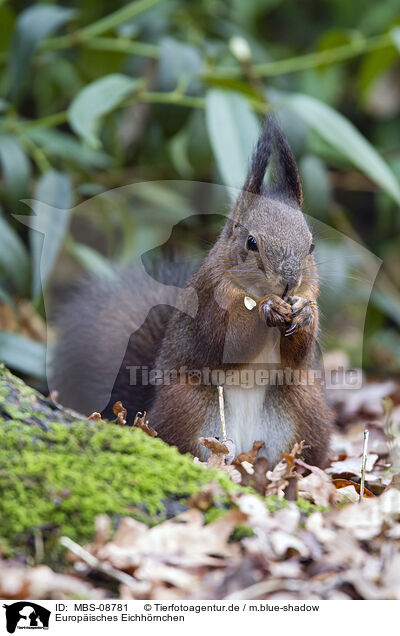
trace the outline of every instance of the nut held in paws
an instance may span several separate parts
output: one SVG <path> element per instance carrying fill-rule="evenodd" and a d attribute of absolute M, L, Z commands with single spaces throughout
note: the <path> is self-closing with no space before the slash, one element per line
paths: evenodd
<path fill-rule="evenodd" d="M 246 296 L 244 298 L 244 304 L 247 309 L 251 311 L 256 305 L 257 304 L 255 300 L 250 297 Z"/>

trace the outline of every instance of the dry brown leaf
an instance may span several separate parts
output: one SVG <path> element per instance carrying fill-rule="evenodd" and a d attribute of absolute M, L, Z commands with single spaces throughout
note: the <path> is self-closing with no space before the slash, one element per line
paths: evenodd
<path fill-rule="evenodd" d="M 338 430 L 333 434 L 331 442 L 331 457 L 337 460 L 342 460 L 348 457 L 361 457 L 363 448 L 363 435 L 366 425 L 365 421 L 357 421 L 350 424 L 346 430 Z M 387 438 L 383 429 L 383 419 L 372 422 L 368 422 L 369 437 L 368 448 L 368 452 L 380 455 L 387 455 L 389 450 Z"/>
<path fill-rule="evenodd" d="M 88 419 L 94 421 L 98 421 L 102 420 L 102 417 L 100 413 L 98 412 L 93 412 L 89 417 L 88 415 Z"/>
<path fill-rule="evenodd" d="M 315 535 L 319 542 L 324 545 L 334 541 L 336 535 L 334 531 L 325 524 L 325 519 L 321 512 L 317 511 L 313 513 L 306 519 L 305 524 L 306 530 L 310 532 Z"/>
<path fill-rule="evenodd" d="M 334 524 L 339 527 L 351 530 L 355 537 L 361 540 L 368 540 L 380 535 L 384 528 L 390 528 L 397 525 L 397 519 L 400 514 L 400 491 L 394 488 L 390 488 L 378 497 L 365 499 L 357 505 L 347 506 L 337 511 L 332 520 Z"/>
<path fill-rule="evenodd" d="M 295 462 L 295 458 L 302 453 L 305 444 L 302 440 L 300 443 L 295 443 L 290 453 L 282 455 L 282 460 L 276 465 L 272 471 L 267 471 L 266 475 L 267 479 L 267 483 L 264 495 L 269 496 L 274 495 L 283 498 L 285 495 L 285 491 L 289 485 L 291 479 L 297 477 Z"/>
<path fill-rule="evenodd" d="M 360 495 L 360 484 L 355 482 L 351 480 L 341 478 L 339 479 L 333 479 L 332 482 L 338 491 L 339 490 L 349 487 L 353 487 L 357 494 Z M 366 498 L 374 497 L 375 496 L 371 491 L 364 487 L 364 492 L 363 496 Z"/>
<path fill-rule="evenodd" d="M 190 510 L 153 528 L 127 517 L 122 518 L 114 535 L 109 539 L 111 522 L 104 514 L 98 517 L 93 541 L 89 547 L 93 562 L 76 549 L 73 561 L 77 576 L 67 577 L 39 568 L 27 568 L 0 560 L 0 595 L 16 598 L 52 598 L 59 596 L 103 597 L 110 593 L 93 587 L 98 572 L 121 582 L 120 597 L 138 599 L 236 598 L 288 598 L 292 599 L 381 598 L 400 598 L 399 564 L 396 556 L 400 551 L 400 492 L 391 486 L 379 496 L 375 496 L 391 479 L 393 472 L 387 470 L 389 456 L 384 430 L 388 418 L 381 417 L 368 425 L 370 432 L 366 497 L 361 503 L 347 503 L 358 500 L 363 430 L 367 423 L 360 417 L 335 434 L 333 442 L 333 464 L 325 472 L 298 459 L 305 445 L 297 444 L 271 472 L 265 457 L 256 457 L 257 443 L 233 465 L 228 463 L 234 454 L 230 445 L 213 438 L 202 438 L 211 454 L 208 465 L 213 464 L 244 485 L 250 485 L 261 494 L 276 494 L 280 498 L 287 496 L 289 487 L 298 485 L 299 495 L 331 509 L 326 513 L 315 512 L 307 517 L 294 502 L 284 502 L 286 506 L 274 513 L 269 512 L 263 499 L 247 492 L 236 491 L 229 496 L 236 508 L 212 523 L 205 525 L 202 512 L 216 504 L 222 492 L 218 484 L 210 483 L 189 499 Z M 255 534 L 237 543 L 229 543 L 230 537 L 236 525 L 245 523 Z M 126 420 L 125 408 L 117 403 L 116 407 L 121 420 Z M 348 504 L 344 507 L 334 506 L 337 497 Z M 112 566 L 122 576 L 112 578 Z M 296 473 L 310 471 L 305 477 Z M 140 419 L 148 427 L 144 414 Z M 332 482 L 330 474 L 339 474 Z M 83 578 L 90 576 L 90 584 Z"/>
<path fill-rule="evenodd" d="M 337 490 L 338 499 L 338 503 L 342 504 L 355 503 L 359 502 L 359 495 L 356 490 L 353 484 L 348 485 L 343 487 Z"/>
<path fill-rule="evenodd" d="M 60 574 L 56 573 L 48 567 L 44 565 L 40 565 L 35 567 L 25 567 L 18 565 L 9 565 L 4 561 L 0 561 L 0 598 L 5 599 L 56 599 L 72 597 L 79 598 L 105 598 L 107 595 L 106 591 L 99 588 L 95 590 L 92 586 L 76 577 L 68 575 Z"/>
<path fill-rule="evenodd" d="M 142 536 L 147 533 L 148 529 L 147 525 L 132 518 L 128 517 L 122 517 L 120 521 L 116 532 L 112 540 L 112 543 L 121 548 L 128 548 L 135 544 L 136 541 Z"/>
<path fill-rule="evenodd" d="M 226 455 L 229 451 L 225 443 L 221 442 L 215 437 L 199 437 L 199 443 L 204 446 L 208 449 L 212 451 L 212 453 Z"/>
<path fill-rule="evenodd" d="M 383 570 L 382 577 L 382 581 L 387 591 L 385 597 L 387 599 L 400 599 L 400 553 L 398 552 L 390 555 L 386 561 L 385 566 Z"/>
<path fill-rule="evenodd" d="M 186 502 L 189 507 L 197 508 L 203 512 L 207 511 L 213 504 L 215 499 L 221 497 L 224 493 L 224 492 L 220 485 L 213 481 L 211 482 L 202 487 L 198 492 L 190 497 Z"/>
<path fill-rule="evenodd" d="M 179 568 L 226 567 L 228 559 L 236 558 L 239 554 L 239 547 L 235 544 L 229 544 L 228 540 L 235 527 L 245 520 L 245 515 L 238 510 L 231 510 L 219 519 L 204 526 L 203 516 L 198 509 L 191 509 L 178 516 L 146 531 L 140 528 L 135 540 L 129 545 L 111 541 L 99 551 L 97 557 L 119 569 L 132 572 L 139 568 L 162 564 Z"/>
<path fill-rule="evenodd" d="M 255 463 L 259 450 L 264 447 L 264 441 L 254 441 L 252 448 L 248 452 L 244 452 L 238 455 L 232 462 L 234 464 L 239 465 L 246 462 L 252 465 Z"/>
<path fill-rule="evenodd" d="M 225 463 L 226 457 L 229 453 L 229 449 L 224 443 L 213 437 L 199 437 L 199 443 L 204 446 L 208 449 L 211 450 L 211 454 L 208 458 L 206 462 L 208 466 L 216 468 L 223 469 L 226 465 Z"/>
<path fill-rule="evenodd" d="M 112 406 L 114 414 L 117 416 L 117 423 L 123 427 L 126 423 L 127 410 L 124 408 L 121 401 L 118 401 Z"/>
<path fill-rule="evenodd" d="M 198 575 L 189 573 L 189 572 L 181 568 L 171 566 L 163 563 L 148 559 L 144 561 L 143 565 L 136 569 L 135 576 L 139 581 L 144 581 L 159 585 L 160 583 L 174 586 L 176 588 L 180 588 L 188 593 L 194 588 L 198 580 Z"/>
<path fill-rule="evenodd" d="M 145 433 L 151 437 L 156 437 L 158 434 L 156 430 L 150 427 L 149 426 L 149 422 L 146 418 L 146 413 L 145 411 L 142 415 L 140 412 L 136 414 L 135 419 L 133 425 L 139 428 Z"/>
<path fill-rule="evenodd" d="M 297 552 L 301 557 L 306 558 L 309 556 L 309 551 L 304 542 L 296 536 L 283 530 L 275 530 L 271 535 L 270 539 L 273 550 L 276 556 L 280 558 L 285 556 L 290 551 Z"/>
<path fill-rule="evenodd" d="M 110 538 L 111 534 L 111 520 L 109 516 L 105 514 L 98 514 L 95 520 L 95 535 L 94 540 L 86 549 L 93 554 L 97 556 L 97 553 L 106 543 Z"/>
<path fill-rule="evenodd" d="M 360 414 L 368 415 L 370 417 L 378 417 L 382 416 L 384 412 L 382 404 L 383 398 L 392 395 L 397 389 L 397 384 L 391 380 L 386 382 L 366 382 L 361 388 L 349 390 L 346 388 L 329 389 L 327 393 L 330 401 L 337 411 L 341 420 L 346 421 L 351 419 Z"/>
<path fill-rule="evenodd" d="M 341 461 L 334 462 L 326 469 L 326 473 L 338 475 L 347 474 L 356 475 L 357 477 L 361 477 L 362 463 L 362 457 L 351 457 Z M 378 459 L 378 455 L 372 453 L 368 453 L 367 457 L 366 466 L 366 472 L 368 473 L 372 471 L 374 466 Z"/>
<path fill-rule="evenodd" d="M 276 496 L 279 498 L 284 498 L 285 490 L 289 484 L 287 477 L 287 464 L 284 462 L 279 462 L 275 467 L 273 471 L 267 471 L 266 478 L 267 476 L 267 483 L 264 494 L 266 497 L 271 496 Z"/>
<path fill-rule="evenodd" d="M 296 460 L 296 463 L 302 467 L 311 471 L 310 474 L 305 477 L 300 478 L 298 482 L 298 496 L 310 500 L 317 505 L 327 507 L 336 503 L 338 499 L 337 491 L 329 476 L 321 469 L 317 467 L 308 465 L 301 460 Z"/>

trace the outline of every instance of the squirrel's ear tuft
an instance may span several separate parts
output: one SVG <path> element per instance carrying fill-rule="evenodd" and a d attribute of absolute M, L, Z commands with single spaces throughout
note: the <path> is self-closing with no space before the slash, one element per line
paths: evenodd
<path fill-rule="evenodd" d="M 274 152 L 274 159 L 273 190 L 285 196 L 296 203 L 301 207 L 302 201 L 302 190 L 298 171 L 295 159 L 287 140 L 284 134 L 273 115 L 268 114 L 254 152 L 251 163 L 251 167 L 243 189 L 253 194 L 262 194 L 265 174 L 271 158 L 272 153 Z"/>

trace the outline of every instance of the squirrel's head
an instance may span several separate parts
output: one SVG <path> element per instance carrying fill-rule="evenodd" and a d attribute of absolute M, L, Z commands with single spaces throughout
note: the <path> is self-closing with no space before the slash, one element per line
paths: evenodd
<path fill-rule="evenodd" d="M 311 254 L 313 249 L 312 236 L 301 209 L 302 193 L 299 175 L 295 159 L 284 135 L 273 117 L 268 116 L 254 152 L 249 173 L 235 207 L 233 218 L 229 220 L 226 229 L 229 239 L 229 252 L 230 262 L 235 264 L 229 269 L 232 279 L 250 294 L 257 296 L 273 293 L 282 296 L 295 293 L 296 288 L 300 286 L 303 276 L 315 262 Z M 272 157 L 273 163 L 273 185 L 264 185 L 264 177 Z"/>

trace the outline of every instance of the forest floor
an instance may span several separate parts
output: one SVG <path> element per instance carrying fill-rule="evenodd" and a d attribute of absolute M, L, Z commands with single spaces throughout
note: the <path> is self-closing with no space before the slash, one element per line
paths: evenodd
<path fill-rule="evenodd" d="M 400 599 L 400 473 L 399 450 L 400 410 L 398 389 L 394 383 L 369 381 L 359 390 L 332 393 L 331 399 L 338 415 L 332 442 L 330 466 L 325 470 L 305 465 L 301 458 L 301 443 L 271 471 L 263 458 L 257 458 L 257 446 L 228 467 L 225 462 L 228 449 L 214 439 L 203 440 L 204 444 L 213 449 L 208 465 L 221 470 L 235 482 L 252 488 L 238 488 L 229 493 L 229 506 L 215 506 L 222 493 L 221 486 L 213 479 L 187 500 L 181 513 L 152 527 L 129 516 L 121 516 L 116 527 L 109 515 L 96 515 L 91 543 L 82 545 L 67 536 L 60 538 L 64 551 L 64 566 L 59 568 L 44 565 L 46 555 L 37 550 L 35 559 L 0 558 L 0 597 L 16 599 L 80 598 L 175 599 Z M 124 414 L 116 408 L 116 414 L 120 421 Z"/>

